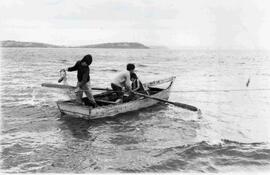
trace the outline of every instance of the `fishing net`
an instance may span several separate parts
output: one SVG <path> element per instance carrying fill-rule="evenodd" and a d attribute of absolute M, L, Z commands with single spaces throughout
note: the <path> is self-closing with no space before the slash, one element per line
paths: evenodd
<path fill-rule="evenodd" d="M 69 85 L 67 81 L 67 74 L 65 69 L 61 69 L 59 73 L 60 77 L 58 81 L 58 83 L 62 83 L 64 85 Z M 67 89 L 63 90 L 66 91 L 63 93 L 71 99 L 75 99 L 76 97 L 76 95 L 73 90 Z"/>

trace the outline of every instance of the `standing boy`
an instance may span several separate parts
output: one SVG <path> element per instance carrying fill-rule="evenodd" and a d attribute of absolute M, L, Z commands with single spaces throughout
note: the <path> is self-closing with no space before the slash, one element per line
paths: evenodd
<path fill-rule="evenodd" d="M 79 103 L 83 103 L 82 100 L 83 93 L 84 91 L 89 100 L 92 106 L 95 107 L 97 106 L 96 102 L 92 94 L 91 90 L 90 81 L 90 77 L 89 75 L 90 71 L 89 66 L 92 62 L 92 57 L 89 53 L 89 55 L 85 55 L 82 60 L 76 62 L 76 64 L 72 67 L 67 68 L 66 70 L 69 71 L 77 71 L 77 80 L 78 80 L 77 84 L 77 88 L 75 89 L 76 97 L 76 101 Z"/>

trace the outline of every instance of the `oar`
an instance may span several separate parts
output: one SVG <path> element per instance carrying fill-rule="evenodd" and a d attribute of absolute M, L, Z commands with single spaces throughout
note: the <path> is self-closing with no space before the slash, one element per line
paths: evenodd
<path fill-rule="evenodd" d="M 76 88 L 75 86 L 65 85 L 57 84 L 47 83 L 43 83 L 40 85 L 44 87 L 55 88 L 66 89 L 70 89 L 75 90 Z M 113 91 L 113 90 L 106 88 L 100 88 L 94 87 L 90 89 L 95 90 L 100 90 L 109 91 Z"/>
<path fill-rule="evenodd" d="M 134 94 L 145 97 L 145 98 L 149 98 L 152 99 L 166 103 L 172 104 L 178 107 L 179 107 L 192 111 L 196 111 L 194 112 L 199 111 L 201 110 L 196 107 L 190 105 L 177 102 L 174 102 L 158 98 L 143 94 L 136 92 L 133 91 Z"/>

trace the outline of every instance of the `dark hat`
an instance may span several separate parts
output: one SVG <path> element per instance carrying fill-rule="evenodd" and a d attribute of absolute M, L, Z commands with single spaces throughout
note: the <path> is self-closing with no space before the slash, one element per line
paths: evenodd
<path fill-rule="evenodd" d="M 135 69 L 135 65 L 133 64 L 129 64 L 131 63 L 127 64 L 127 69 L 128 71 L 133 70 Z"/>
<path fill-rule="evenodd" d="M 86 62 L 87 65 L 90 65 L 92 62 L 92 57 L 89 53 L 88 55 L 85 55 L 81 61 L 82 62 Z"/>

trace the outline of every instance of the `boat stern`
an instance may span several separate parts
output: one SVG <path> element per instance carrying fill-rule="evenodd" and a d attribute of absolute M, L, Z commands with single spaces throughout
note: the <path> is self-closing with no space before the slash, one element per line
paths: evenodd
<path fill-rule="evenodd" d="M 81 104 L 77 104 L 71 101 L 57 101 L 57 105 L 59 110 L 61 113 L 62 114 L 76 116 L 79 118 L 81 118 L 90 119 L 92 107 L 80 105 Z"/>

